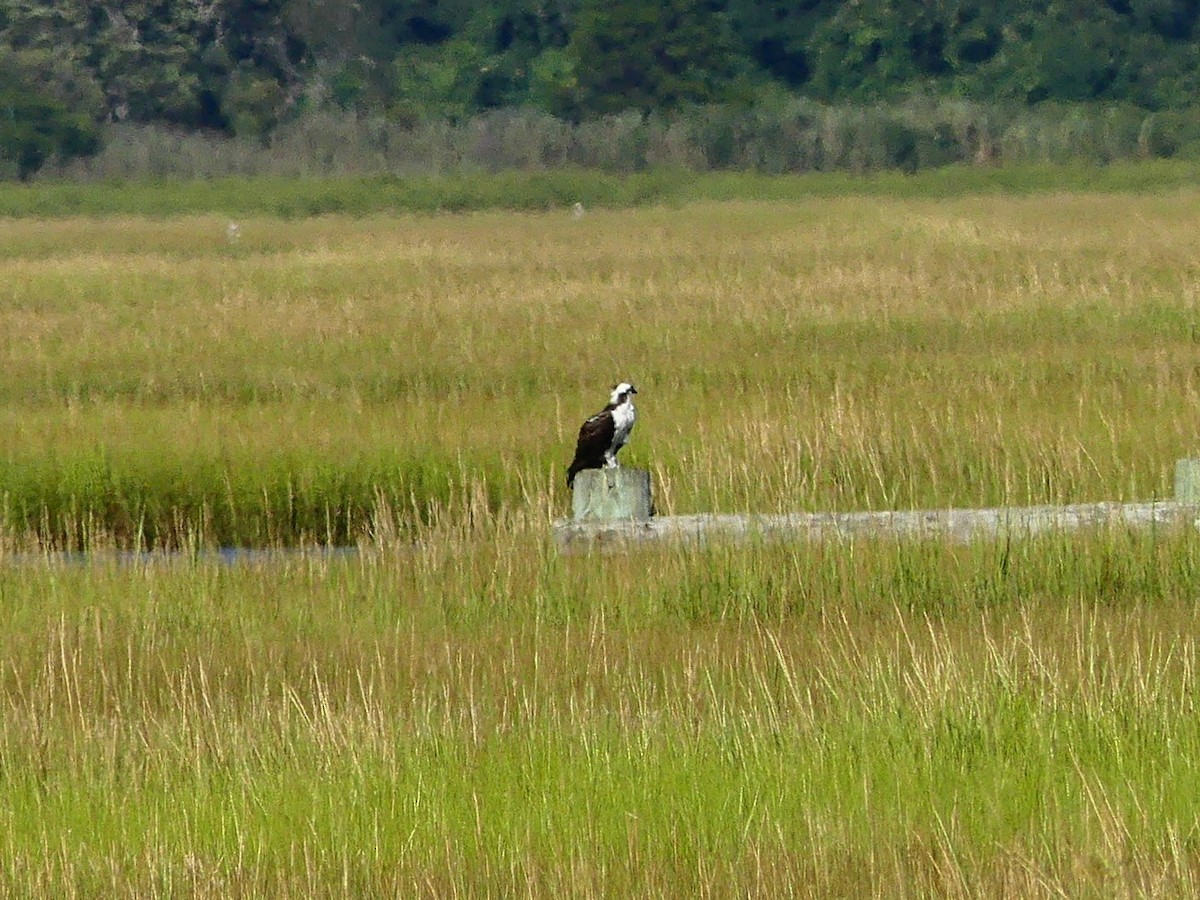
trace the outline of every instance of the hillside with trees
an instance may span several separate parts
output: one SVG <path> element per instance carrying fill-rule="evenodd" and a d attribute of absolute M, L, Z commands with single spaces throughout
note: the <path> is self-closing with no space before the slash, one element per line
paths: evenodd
<path fill-rule="evenodd" d="M 506 0 L 485 4 L 460 0 L 57 0 L 0 0 L 0 156 L 5 176 L 29 177 L 46 165 L 91 156 L 131 127 L 269 145 L 307 122 L 338 120 L 391 135 L 468 128 L 469 123 L 522 120 L 545 132 L 553 122 L 568 142 L 636 116 L 633 141 L 673 127 L 701 166 L 817 168 L 837 156 L 826 150 L 781 163 L 739 158 L 738 144 L 774 130 L 776 144 L 819 140 L 833 110 L 844 129 L 866 116 L 885 165 L 908 167 L 1002 155 L 1005 129 L 1061 122 L 1068 107 L 1082 123 L 1120 131 L 1141 155 L 1169 156 L 1196 149 L 1200 82 L 1200 3 L 1195 0 L 841 0 Z"/>

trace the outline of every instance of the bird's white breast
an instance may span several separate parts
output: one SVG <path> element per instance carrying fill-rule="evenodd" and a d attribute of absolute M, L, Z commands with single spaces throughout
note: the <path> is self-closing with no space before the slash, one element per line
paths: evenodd
<path fill-rule="evenodd" d="M 624 444 L 635 422 L 636 412 L 634 405 L 630 399 L 612 409 L 614 425 L 614 445 L 619 447 Z"/>

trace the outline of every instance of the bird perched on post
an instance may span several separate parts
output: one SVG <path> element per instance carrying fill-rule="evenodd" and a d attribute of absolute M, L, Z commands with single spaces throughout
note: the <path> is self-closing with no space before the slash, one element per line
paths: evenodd
<path fill-rule="evenodd" d="M 613 387 L 608 405 L 600 412 L 588 418 L 580 428 L 574 459 L 567 470 L 567 485 L 572 486 L 577 473 L 585 469 L 598 468 L 613 468 L 617 466 L 616 455 L 626 442 L 635 423 L 636 413 L 632 398 L 638 391 L 631 383 L 623 382 Z"/>

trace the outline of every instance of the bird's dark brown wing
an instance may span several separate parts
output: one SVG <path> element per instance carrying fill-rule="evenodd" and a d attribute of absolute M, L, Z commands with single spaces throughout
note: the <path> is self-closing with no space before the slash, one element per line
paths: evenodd
<path fill-rule="evenodd" d="M 615 431 L 615 424 L 612 415 L 607 410 L 587 419 L 580 428 L 577 443 L 577 454 L 580 449 L 594 450 L 601 455 L 610 447 Z"/>
<path fill-rule="evenodd" d="M 604 454 L 610 448 L 615 431 L 613 416 L 606 410 L 587 419 L 580 428 L 574 460 L 568 469 L 567 476 L 568 485 L 572 484 L 576 473 L 584 469 L 601 467 L 604 462 Z"/>

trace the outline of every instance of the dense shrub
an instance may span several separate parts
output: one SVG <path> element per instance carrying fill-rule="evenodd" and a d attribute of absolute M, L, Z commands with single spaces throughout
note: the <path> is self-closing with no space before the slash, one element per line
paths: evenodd
<path fill-rule="evenodd" d="M 220 133 L 187 133 L 158 126 L 119 124 L 108 127 L 103 150 L 93 157 L 55 160 L 44 174 L 81 180 L 161 176 L 206 178 L 229 175 L 326 176 L 389 174 L 406 176 L 509 171 L 537 172 L 567 167 L 626 174 L 664 167 L 694 171 L 750 171 L 776 175 L 817 171 L 914 171 L 953 164 L 1108 163 L 1123 160 L 1194 155 L 1200 148 L 1200 109 L 1149 113 L 1128 105 L 1024 107 L 917 98 L 898 104 L 829 106 L 787 95 L 754 106 L 694 105 L 669 114 L 626 112 L 575 123 L 531 109 L 499 109 L 456 123 L 440 119 L 401 124 L 384 118 L 325 112 L 312 113 L 279 126 L 265 139 L 231 138 Z"/>

